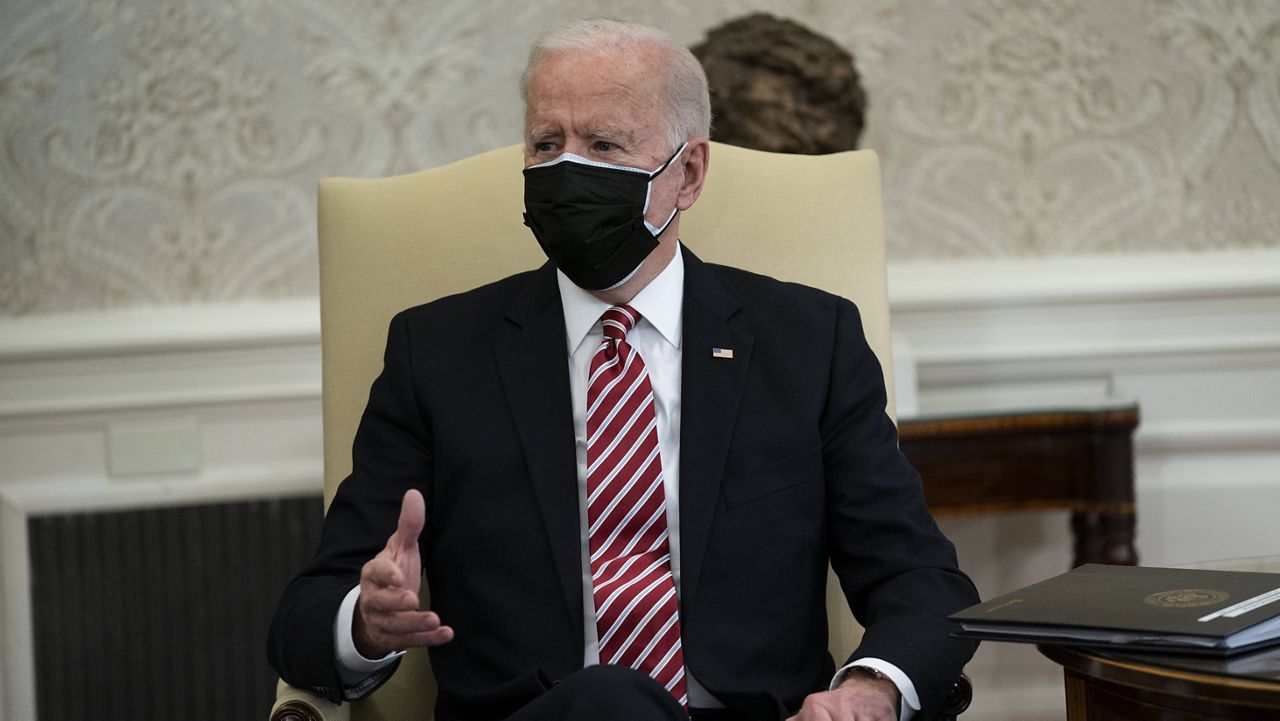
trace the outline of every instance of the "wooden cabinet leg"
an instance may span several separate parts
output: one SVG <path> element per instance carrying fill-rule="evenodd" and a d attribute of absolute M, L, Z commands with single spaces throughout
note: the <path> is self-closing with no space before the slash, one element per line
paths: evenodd
<path fill-rule="evenodd" d="M 1064 683 L 1066 702 L 1066 721 L 1087 721 L 1088 717 L 1087 700 L 1087 683 L 1085 678 L 1069 669 L 1064 669 Z"/>
<path fill-rule="evenodd" d="M 1134 541 L 1135 533 L 1135 514 L 1131 512 L 1077 512 L 1072 515 L 1072 528 L 1075 539 L 1075 554 L 1073 566 L 1079 566 L 1088 563 L 1099 563 L 1115 565 L 1137 565 L 1138 557 Z"/>

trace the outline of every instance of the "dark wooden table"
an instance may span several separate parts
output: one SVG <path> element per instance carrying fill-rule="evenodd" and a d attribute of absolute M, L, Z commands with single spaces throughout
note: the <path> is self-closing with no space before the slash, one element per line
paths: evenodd
<path fill-rule="evenodd" d="M 1197 657 L 1089 651 L 1068 647 L 1040 646 L 1042 654 L 1063 666 L 1068 721 L 1275 721 L 1280 718 L 1280 648 L 1273 648 L 1224 659 L 1209 659 Z"/>
<path fill-rule="evenodd" d="M 1075 541 L 1074 564 L 1095 563 L 1135 565 L 1138 559 L 1134 542 L 1135 520 L 1133 458 L 1133 433 L 1139 422 L 1139 409 L 1135 403 L 1121 402 L 1087 406 L 923 416 L 899 422 L 901 449 L 922 476 L 928 504 L 936 516 L 1028 510 L 1064 509 L 1071 511 Z"/>
<path fill-rule="evenodd" d="M 1040 652 L 1063 667 L 1068 721 L 1275 721 L 1280 718 L 1280 645 L 1224 658 L 1061 647 L 1040 644 Z M 1280 572 L 1280 555 L 1186 564 L 1182 567 L 1237 571 Z"/>

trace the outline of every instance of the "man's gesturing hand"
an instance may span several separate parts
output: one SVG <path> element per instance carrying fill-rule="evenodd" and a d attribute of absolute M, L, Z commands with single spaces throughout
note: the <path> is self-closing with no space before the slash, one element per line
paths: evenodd
<path fill-rule="evenodd" d="M 898 717 L 899 693 L 895 685 L 887 679 L 875 679 L 854 674 L 833 690 L 809 695 L 796 715 L 786 721 L 896 721 Z"/>
<path fill-rule="evenodd" d="M 425 523 L 425 503 L 420 491 L 408 490 L 404 496 L 397 529 L 381 552 L 363 566 L 360 581 L 360 592 L 353 620 L 353 637 L 357 651 L 366 658 L 378 659 L 393 651 L 414 647 L 440 645 L 452 639 L 454 630 L 443 625 L 436 613 L 420 611 L 418 591 L 421 580 L 421 563 L 418 540 Z"/>

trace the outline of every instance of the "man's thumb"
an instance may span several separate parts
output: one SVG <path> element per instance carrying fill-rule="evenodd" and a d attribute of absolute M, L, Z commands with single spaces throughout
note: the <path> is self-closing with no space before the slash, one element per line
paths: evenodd
<path fill-rule="evenodd" d="M 425 521 L 425 503 L 422 495 L 417 489 L 411 489 L 404 494 L 397 529 L 392 538 L 392 545 L 405 550 L 416 549 L 418 538 L 424 527 Z"/>

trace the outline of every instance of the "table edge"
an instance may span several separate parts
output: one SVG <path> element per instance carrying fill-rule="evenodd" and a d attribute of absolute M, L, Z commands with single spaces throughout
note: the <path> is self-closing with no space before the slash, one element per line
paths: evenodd
<path fill-rule="evenodd" d="M 1271 707 L 1280 704 L 1280 681 L 1271 682 L 1254 679 L 1238 679 L 1220 675 L 1172 669 L 1136 661 L 1122 661 L 1094 655 L 1086 648 L 1036 644 L 1040 653 L 1066 669 L 1072 670 L 1094 679 L 1159 693 L 1186 696 L 1202 696 L 1197 688 L 1211 687 L 1216 690 L 1227 689 L 1231 693 L 1222 699 L 1233 703 Z M 1176 682 L 1177 688 L 1156 684 L 1155 679 Z"/>

